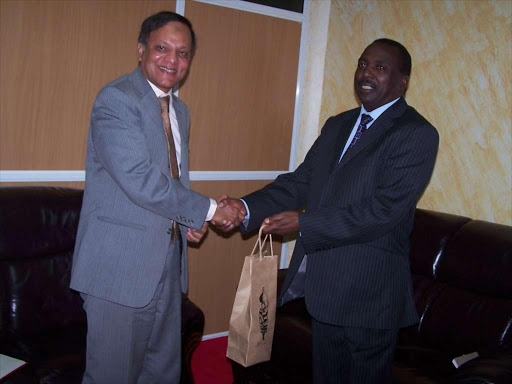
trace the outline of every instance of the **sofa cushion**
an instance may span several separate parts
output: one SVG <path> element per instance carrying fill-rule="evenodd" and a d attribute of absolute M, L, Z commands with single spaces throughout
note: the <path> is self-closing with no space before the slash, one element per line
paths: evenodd
<path fill-rule="evenodd" d="M 5 300 L 2 305 L 7 307 L 6 316 L 5 323 L 7 328 L 27 338 L 44 332 L 48 333 L 74 324 L 79 325 L 85 325 L 85 313 L 82 308 L 82 301 L 78 293 L 71 290 L 69 286 L 72 257 L 72 250 L 65 252 L 32 259 L 24 258 L 20 260 L 0 260 L 1 266 L 0 270 L 2 280 L 6 287 Z"/>
<path fill-rule="evenodd" d="M 435 348 L 441 351 L 450 352 L 452 358 L 461 355 L 477 351 L 482 354 L 492 352 L 498 349 L 502 349 L 506 341 L 510 339 L 510 328 L 512 309 L 512 301 L 483 295 L 454 287 L 445 285 L 443 290 L 430 302 L 420 320 L 418 335 L 421 345 Z"/>
<path fill-rule="evenodd" d="M 26 361 L 42 361 L 64 353 L 83 351 L 86 320 L 80 296 L 69 288 L 73 249 L 83 191 L 60 188 L 36 187 L 1 188 L 0 209 L 0 221 L 10 224 L 3 226 L 0 232 L 0 341 L 0 352 L 9 354 Z"/>

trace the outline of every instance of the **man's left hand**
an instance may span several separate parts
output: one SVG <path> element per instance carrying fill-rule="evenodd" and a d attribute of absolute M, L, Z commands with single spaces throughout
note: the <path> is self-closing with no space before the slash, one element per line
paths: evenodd
<path fill-rule="evenodd" d="M 189 228 L 187 228 L 187 240 L 192 243 L 199 243 L 206 233 L 208 227 L 207 222 L 204 222 L 201 229 L 197 230 Z"/>
<path fill-rule="evenodd" d="M 299 231 L 299 216 L 298 212 L 294 211 L 284 211 L 264 219 L 263 223 L 265 226 L 262 231 L 266 234 L 270 233 L 280 235 L 286 235 L 295 232 Z"/>

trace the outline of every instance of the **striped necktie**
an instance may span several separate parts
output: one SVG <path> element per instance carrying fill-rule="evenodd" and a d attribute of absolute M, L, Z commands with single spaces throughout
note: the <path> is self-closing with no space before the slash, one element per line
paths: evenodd
<path fill-rule="evenodd" d="M 373 119 L 370 115 L 362 114 L 361 116 L 361 120 L 356 132 L 355 136 L 353 137 L 352 141 L 347 149 L 347 151 L 355 145 L 358 140 L 359 140 L 363 133 L 366 129 L 368 123 L 370 123 Z"/>

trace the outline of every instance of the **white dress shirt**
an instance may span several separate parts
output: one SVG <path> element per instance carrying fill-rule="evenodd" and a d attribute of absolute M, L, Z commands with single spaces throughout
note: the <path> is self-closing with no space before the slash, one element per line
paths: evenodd
<path fill-rule="evenodd" d="M 171 129 L 175 145 L 176 154 L 179 172 L 181 176 L 181 138 L 175 110 L 173 106 L 172 90 L 166 93 L 158 88 L 148 80 L 148 82 L 158 98 L 168 96 L 170 96 L 169 109 L 169 116 L 171 125 Z"/>

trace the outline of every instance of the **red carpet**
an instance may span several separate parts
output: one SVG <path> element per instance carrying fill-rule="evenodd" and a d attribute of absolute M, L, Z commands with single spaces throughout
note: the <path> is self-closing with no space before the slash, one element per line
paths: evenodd
<path fill-rule="evenodd" d="M 195 384 L 233 384 L 233 377 L 230 363 L 226 356 L 227 340 L 227 336 L 223 337 L 201 341 L 200 345 L 193 354 L 191 363 Z"/>

